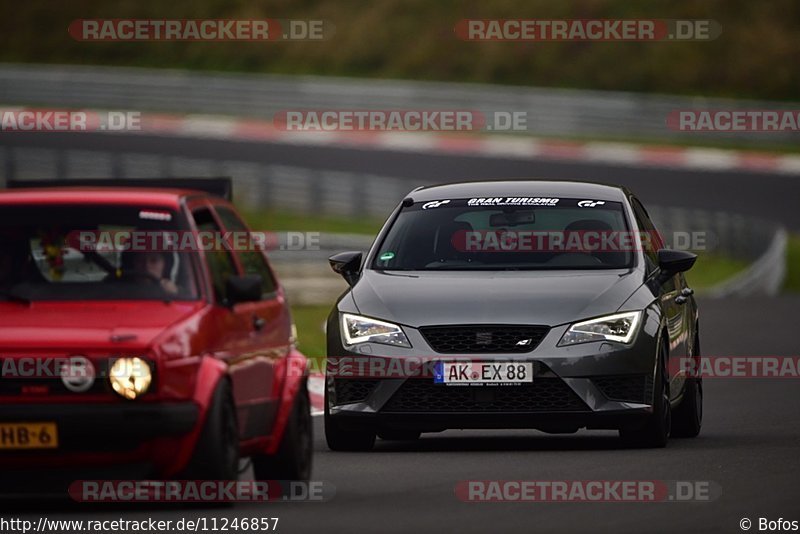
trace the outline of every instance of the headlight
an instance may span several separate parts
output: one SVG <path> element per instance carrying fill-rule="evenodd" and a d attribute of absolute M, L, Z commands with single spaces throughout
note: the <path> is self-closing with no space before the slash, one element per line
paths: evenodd
<path fill-rule="evenodd" d="M 127 399 L 132 400 L 144 394 L 148 389 L 152 380 L 152 374 L 148 363 L 142 359 L 137 357 L 127 358 L 116 359 L 109 370 L 109 380 L 114 391 L 121 396 Z"/>
<path fill-rule="evenodd" d="M 389 345 L 407 347 L 412 347 L 400 326 L 375 319 L 349 314 L 342 314 L 342 330 L 346 345 L 352 345 L 367 342 L 379 343 Z"/>
<path fill-rule="evenodd" d="M 603 340 L 614 341 L 627 344 L 632 340 L 636 332 L 642 311 L 635 311 L 611 315 L 572 324 L 558 343 L 558 346 L 562 346 Z"/>

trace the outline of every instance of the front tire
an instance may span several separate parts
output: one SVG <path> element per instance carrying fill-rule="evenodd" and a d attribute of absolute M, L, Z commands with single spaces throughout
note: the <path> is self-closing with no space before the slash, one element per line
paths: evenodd
<path fill-rule="evenodd" d="M 273 455 L 256 455 L 252 458 L 254 474 L 257 480 L 291 480 L 308 481 L 311 477 L 313 449 L 313 426 L 310 411 L 310 402 L 307 389 L 305 385 L 298 391 L 294 405 L 277 453 Z"/>
<path fill-rule="evenodd" d="M 344 452 L 360 452 L 369 451 L 373 448 L 376 438 L 376 434 L 373 429 L 366 427 L 361 427 L 345 428 L 335 418 L 330 415 L 329 408 L 328 392 L 326 387 L 325 398 L 324 424 L 327 444 L 330 450 Z"/>
<path fill-rule="evenodd" d="M 682 438 L 690 438 L 698 436 L 702 427 L 703 409 L 703 386 L 701 377 L 691 377 L 687 379 L 685 387 L 684 395 L 680 405 L 674 411 L 672 415 L 672 436 Z M 695 357 L 700 358 L 700 351 L 699 338 L 695 337 Z"/>
<path fill-rule="evenodd" d="M 208 480 L 238 480 L 239 470 L 239 435 L 237 417 L 230 382 L 226 379 L 222 379 L 217 386 L 207 413 L 206 420 L 198 440 L 191 460 L 185 475 L 187 479 Z"/>
<path fill-rule="evenodd" d="M 671 432 L 671 412 L 669 388 L 669 381 L 666 370 L 667 351 L 665 342 L 662 341 L 657 364 L 655 380 L 653 414 L 649 416 L 643 426 L 636 428 L 622 428 L 619 432 L 621 438 L 626 445 L 634 447 L 651 448 L 662 448 L 666 446 Z"/>
<path fill-rule="evenodd" d="M 351 452 L 364 452 L 372 450 L 375 442 L 376 436 L 375 432 L 365 428 L 356 428 L 350 429 L 344 428 L 333 418 L 329 415 L 325 413 L 325 425 L 326 441 L 328 446 L 332 451 Z"/>

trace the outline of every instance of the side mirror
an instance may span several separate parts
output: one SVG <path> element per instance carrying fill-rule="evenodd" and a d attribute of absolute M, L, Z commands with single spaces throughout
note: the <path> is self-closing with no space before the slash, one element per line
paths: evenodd
<path fill-rule="evenodd" d="M 329 258 L 330 265 L 333 271 L 343 277 L 351 287 L 355 284 L 359 277 L 360 268 L 363 254 L 357 251 L 350 251 L 336 254 Z"/>
<path fill-rule="evenodd" d="M 658 252 L 658 260 L 661 273 L 659 276 L 659 282 L 663 283 L 678 273 L 688 271 L 694 264 L 697 258 L 695 254 L 684 251 L 661 249 Z"/>
<path fill-rule="evenodd" d="M 263 280 L 260 275 L 233 275 L 227 278 L 226 284 L 227 298 L 228 305 L 232 306 L 239 303 L 260 301 L 262 297 L 262 286 Z"/>

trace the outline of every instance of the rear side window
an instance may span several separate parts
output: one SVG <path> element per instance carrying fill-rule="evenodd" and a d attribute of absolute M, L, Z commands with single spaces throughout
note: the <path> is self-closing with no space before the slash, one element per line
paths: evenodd
<path fill-rule="evenodd" d="M 262 279 L 262 294 L 267 295 L 274 293 L 277 288 L 277 283 L 264 257 L 262 252 L 254 250 L 238 250 L 237 253 L 246 274 L 255 275 L 260 275 Z M 217 207 L 216 211 L 225 226 L 227 230 L 237 232 L 248 232 L 247 227 L 233 210 L 223 207 Z"/>
<path fill-rule="evenodd" d="M 227 298 L 226 284 L 229 277 L 236 274 L 235 264 L 229 251 L 225 250 L 210 249 L 206 251 L 206 257 L 211 277 L 216 300 L 223 303 Z M 211 212 L 208 208 L 203 208 L 193 212 L 193 215 L 198 231 L 213 233 L 221 232 L 221 229 L 214 219 Z"/>

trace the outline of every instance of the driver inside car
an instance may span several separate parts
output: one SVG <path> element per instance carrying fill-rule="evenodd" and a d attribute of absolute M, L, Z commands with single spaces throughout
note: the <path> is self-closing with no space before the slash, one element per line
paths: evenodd
<path fill-rule="evenodd" d="M 131 274 L 129 275 L 150 279 L 154 283 L 159 283 L 161 288 L 168 294 L 173 295 L 178 294 L 178 287 L 171 279 L 169 275 L 170 270 L 169 265 L 172 259 L 164 252 L 147 251 L 149 252 L 141 252 L 129 253 L 130 267 L 122 271 L 124 275 Z"/>

